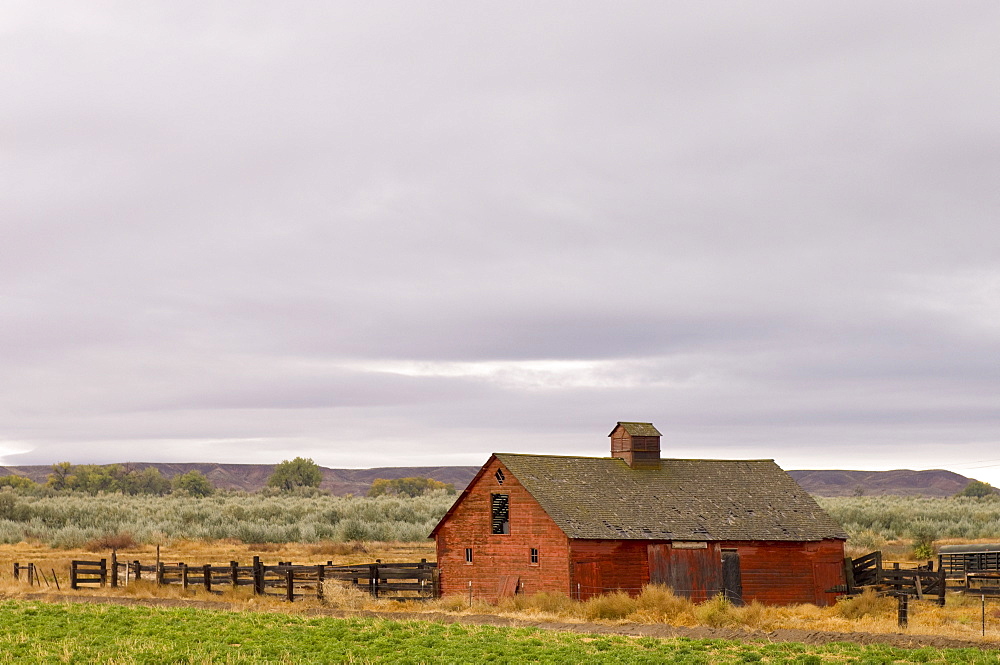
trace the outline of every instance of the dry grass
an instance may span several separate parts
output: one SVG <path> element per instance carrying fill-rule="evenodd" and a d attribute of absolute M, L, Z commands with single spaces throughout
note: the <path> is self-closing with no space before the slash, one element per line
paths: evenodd
<path fill-rule="evenodd" d="M 635 598 L 619 592 L 579 603 L 562 594 L 546 593 L 513 596 L 494 605 L 477 600 L 471 607 L 463 594 L 426 602 L 403 603 L 372 599 L 363 593 L 329 581 L 324 589 L 326 600 L 322 606 L 316 599 L 289 604 L 276 597 L 255 597 L 248 588 L 231 589 L 221 586 L 222 594 L 210 594 L 193 587 L 186 590 L 177 585 L 159 586 L 144 580 L 119 589 L 101 588 L 72 592 L 87 595 L 114 595 L 223 603 L 235 610 L 298 612 L 324 607 L 356 610 L 490 614 L 532 620 L 662 623 L 681 626 L 709 625 L 761 630 L 788 628 L 819 631 L 897 633 L 895 600 L 868 596 L 844 600 L 829 609 L 808 605 L 773 607 L 754 603 L 739 608 L 719 598 L 698 605 L 676 595 L 668 587 L 648 586 Z M 433 545 L 420 543 L 360 543 L 328 545 L 286 544 L 266 553 L 265 562 L 284 561 L 343 564 L 366 563 L 378 558 L 387 561 L 410 561 L 433 558 Z M 17 597 L 40 591 L 12 579 L 12 562 L 33 563 L 46 574 L 52 586 L 40 590 L 56 592 L 51 571 L 55 568 L 64 591 L 67 586 L 70 559 L 95 559 L 95 554 L 81 550 L 55 550 L 35 542 L 0 546 L 0 596 Z M 944 609 L 930 602 L 911 602 L 908 633 L 976 639 L 980 630 L 980 600 L 951 594 Z M 233 560 L 248 563 L 257 550 L 239 541 L 192 542 L 165 542 L 160 550 L 161 561 L 223 564 Z M 155 562 L 156 546 L 143 545 L 118 549 L 119 559 Z M 993 601 L 987 606 L 987 638 L 1000 639 L 1000 603 Z"/>
<path fill-rule="evenodd" d="M 363 554 L 367 555 L 369 552 L 368 546 L 362 542 L 334 542 L 330 541 L 306 546 L 306 551 L 312 556 L 342 557 Z"/>
<path fill-rule="evenodd" d="M 589 620 L 597 620 L 608 619 L 613 620 L 626 618 L 635 612 L 638 608 L 638 601 L 623 591 L 615 591 L 590 598 L 583 602 L 582 607 L 583 616 Z"/>
<path fill-rule="evenodd" d="M 577 603 L 564 594 L 544 592 L 531 595 L 518 594 L 510 598 L 504 598 L 498 603 L 497 608 L 500 612 L 538 617 L 557 617 L 572 614 Z M 443 605 L 453 607 L 452 611 L 461 611 L 465 606 L 454 606 L 453 599 L 464 600 L 457 596 L 437 601 Z"/>

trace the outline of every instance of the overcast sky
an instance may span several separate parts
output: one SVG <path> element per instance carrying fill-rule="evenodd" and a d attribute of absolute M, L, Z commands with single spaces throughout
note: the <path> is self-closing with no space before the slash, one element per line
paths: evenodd
<path fill-rule="evenodd" d="M 47 2 L 5 1 L 0 18 L 0 452 L 5 464 L 165 461 L 275 462 L 301 455 L 331 467 L 481 464 L 492 451 L 608 455 L 608 435 L 617 420 L 652 421 L 661 430 L 666 457 L 773 458 L 787 468 L 947 468 L 1000 485 L 1000 3 L 985 2 L 397 2 Z"/>

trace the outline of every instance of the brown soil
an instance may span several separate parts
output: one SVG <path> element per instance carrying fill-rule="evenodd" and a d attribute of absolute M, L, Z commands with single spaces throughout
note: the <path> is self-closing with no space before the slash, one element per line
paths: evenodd
<path fill-rule="evenodd" d="M 411 620 L 514 627 L 531 627 L 546 630 L 595 634 L 610 634 L 659 638 L 721 639 L 739 641 L 792 642 L 816 645 L 838 642 L 861 644 L 881 644 L 904 648 L 932 647 L 937 648 L 975 648 L 987 650 L 1000 650 L 1000 642 L 964 640 L 942 636 L 853 632 L 849 633 L 787 629 L 768 631 L 750 631 L 732 628 L 680 627 L 661 624 L 610 624 L 520 620 L 492 615 L 455 615 L 443 613 L 426 613 L 351 611 L 309 608 L 306 614 L 341 618 L 355 616 L 381 618 L 399 621 Z M 186 607 L 225 611 L 233 609 L 230 604 L 222 602 L 170 599 L 144 598 L 37 593 L 24 595 L 22 599 L 64 603 L 99 603 L 132 606 L 167 607 Z"/>

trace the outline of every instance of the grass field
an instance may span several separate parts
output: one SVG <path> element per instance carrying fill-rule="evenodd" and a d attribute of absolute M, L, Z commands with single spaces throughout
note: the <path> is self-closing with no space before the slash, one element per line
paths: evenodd
<path fill-rule="evenodd" d="M 799 663 L 997 663 L 998 653 L 971 649 L 904 649 L 874 645 L 834 644 L 815 646 L 792 643 L 741 642 L 718 640 L 661 639 L 552 632 L 529 628 L 512 628 L 359 618 L 341 619 L 293 615 L 97 605 L 51 604 L 9 600 L 0 603 L 0 662 L 229 663 L 376 662 L 413 663 L 723 663 L 736 662 Z"/>

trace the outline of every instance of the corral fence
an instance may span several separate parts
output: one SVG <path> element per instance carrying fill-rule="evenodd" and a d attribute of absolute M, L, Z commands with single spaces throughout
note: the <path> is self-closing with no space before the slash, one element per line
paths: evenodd
<path fill-rule="evenodd" d="M 49 582 L 49 578 L 41 568 L 37 567 L 34 563 L 22 564 L 15 562 L 13 565 L 13 576 L 16 581 L 25 580 L 31 586 L 37 586 L 41 587 L 43 581 L 47 587 L 55 586 L 57 590 L 61 590 L 59 579 L 54 568 L 50 570 L 52 578 L 52 583 Z"/>
<path fill-rule="evenodd" d="M 949 590 L 961 591 L 967 594 L 994 597 L 1000 597 L 1000 544 L 975 544 L 972 545 L 941 546 L 939 554 L 939 565 L 946 575 Z"/>
<path fill-rule="evenodd" d="M 73 560 L 70 565 L 70 587 L 75 590 L 83 587 L 104 586 L 117 587 L 148 579 L 158 585 L 179 585 L 184 588 L 202 588 L 211 594 L 242 587 L 252 588 L 254 595 L 278 596 L 290 602 L 307 597 L 323 598 L 325 581 L 335 580 L 379 598 L 395 600 L 424 600 L 439 597 L 440 579 L 436 563 L 424 560 L 414 563 L 384 563 L 377 559 L 375 563 L 348 565 L 319 564 L 299 565 L 287 561 L 268 566 L 256 555 L 249 566 L 232 560 L 228 565 L 169 563 L 161 561 L 151 565 L 144 565 L 138 560 L 129 561 L 119 560 L 115 552 L 110 560 L 102 559 L 95 561 Z M 34 564 L 14 563 L 14 574 L 16 579 L 26 570 L 31 582 L 37 574 Z"/>
<path fill-rule="evenodd" d="M 936 571 L 933 560 L 920 564 L 893 562 L 887 565 L 883 562 L 882 551 L 875 551 L 855 559 L 848 557 L 844 560 L 845 585 L 837 587 L 832 591 L 855 595 L 870 589 L 882 595 L 890 595 L 902 598 L 913 597 L 919 600 L 933 599 L 942 607 L 945 603 L 945 595 L 948 588 L 944 570 L 939 564 Z M 905 605 L 905 600 L 901 600 L 901 607 Z"/>
<path fill-rule="evenodd" d="M 922 600 L 930 596 L 935 597 L 939 605 L 944 605 L 946 592 L 956 592 L 983 597 L 1000 598 L 1000 545 L 942 546 L 936 565 L 934 561 L 928 561 L 924 564 L 884 562 L 882 552 L 876 551 L 854 559 L 846 558 L 844 566 L 846 584 L 833 590 L 853 596 L 869 588 L 884 595 L 915 597 Z"/>

